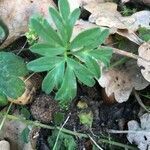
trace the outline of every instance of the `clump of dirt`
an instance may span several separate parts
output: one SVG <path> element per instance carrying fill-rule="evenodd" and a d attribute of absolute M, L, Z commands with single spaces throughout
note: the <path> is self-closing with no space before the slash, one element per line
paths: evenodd
<path fill-rule="evenodd" d="M 31 105 L 31 106 L 30 110 L 33 117 L 35 119 L 43 123 L 50 123 L 52 121 L 54 113 L 58 111 L 59 110 L 57 102 L 50 96 L 45 94 L 41 94 L 37 96 L 36 95 L 35 99 Z"/>

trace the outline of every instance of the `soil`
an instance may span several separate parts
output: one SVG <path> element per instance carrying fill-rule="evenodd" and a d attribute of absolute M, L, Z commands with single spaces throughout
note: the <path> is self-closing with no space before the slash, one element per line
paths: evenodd
<path fill-rule="evenodd" d="M 103 138 L 109 137 L 114 140 L 122 143 L 129 144 L 126 138 L 126 134 L 112 134 L 108 133 L 109 128 L 110 129 L 119 130 L 127 130 L 127 122 L 131 120 L 138 120 L 138 114 L 140 111 L 140 107 L 134 96 L 131 96 L 129 100 L 126 102 L 120 104 L 118 103 L 110 104 L 106 103 L 102 96 L 101 97 L 101 92 L 102 88 L 100 86 L 96 85 L 95 86 L 91 88 L 81 85 L 79 85 L 78 90 L 78 95 L 73 101 L 68 110 L 65 114 L 66 118 L 64 120 L 67 118 L 68 114 L 71 114 L 70 117 L 68 121 L 64 127 L 69 130 L 92 135 L 99 136 Z M 78 101 L 82 100 L 89 106 L 85 109 L 89 110 L 90 109 L 93 113 L 93 119 L 94 117 L 93 123 L 91 128 L 88 128 L 81 124 L 79 120 L 78 114 L 80 110 L 77 106 Z M 46 150 L 48 149 L 47 138 L 51 135 L 51 131 L 46 129 L 41 129 L 37 144 L 38 150 Z M 89 150 L 92 145 L 88 139 L 78 139 L 78 148 L 79 150 L 85 148 L 83 147 L 88 147 Z M 106 149 L 110 149 L 106 146 L 109 144 L 102 144 L 101 146 L 105 148 Z M 41 104 L 43 100 L 40 94 L 39 99 L 40 97 L 40 99 Z M 44 95 L 43 98 L 45 97 Z"/>

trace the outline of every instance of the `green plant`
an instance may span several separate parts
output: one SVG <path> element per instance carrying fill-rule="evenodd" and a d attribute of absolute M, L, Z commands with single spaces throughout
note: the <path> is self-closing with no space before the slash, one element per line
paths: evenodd
<path fill-rule="evenodd" d="M 139 37 L 143 40 L 147 42 L 150 41 L 150 29 L 145 28 L 143 27 L 142 29 L 142 27 L 138 29 Z"/>
<path fill-rule="evenodd" d="M 16 99 L 22 95 L 25 89 L 25 85 L 23 81 L 19 78 L 25 76 L 28 72 L 25 64 L 22 58 L 19 57 L 12 53 L 8 52 L 0 52 L 0 105 L 4 105 L 7 104 L 7 97 L 9 97 L 15 99 Z"/>
<path fill-rule="evenodd" d="M 137 9 L 135 8 L 132 9 L 127 7 L 128 6 L 124 6 L 123 5 L 122 10 L 121 12 L 123 16 L 129 16 L 135 13 L 136 13 Z"/>
<path fill-rule="evenodd" d="M 28 32 L 27 31 L 25 35 L 27 39 L 27 42 L 31 45 L 32 45 L 37 41 L 38 37 L 34 30 L 33 29 L 29 27 L 29 31 Z"/>
<path fill-rule="evenodd" d="M 77 146 L 76 142 L 73 136 L 62 132 L 60 132 L 60 135 L 59 132 L 60 131 L 55 130 L 51 132 L 53 133 L 51 134 L 53 135 L 49 136 L 48 141 L 50 148 L 54 150 L 61 150 L 59 149 L 64 150 L 74 150 L 78 147 Z M 57 142 L 56 140 L 58 135 L 59 134 L 59 139 Z M 55 144 L 55 148 L 54 146 Z M 58 143 L 55 143 L 56 142 Z"/>
<path fill-rule="evenodd" d="M 100 44 L 102 44 L 109 33 L 108 29 L 93 28 L 84 31 L 79 34 L 73 39 L 72 38 L 73 29 L 76 21 L 80 15 L 80 10 L 76 9 L 72 12 L 70 12 L 69 4 L 67 0 L 59 0 L 58 4 L 59 8 L 59 13 L 56 9 L 52 8 L 49 9 L 50 14 L 57 28 L 56 32 L 44 18 L 43 23 L 41 23 L 39 19 L 32 17 L 30 22 L 32 27 L 37 34 L 41 39 L 42 41 L 33 45 L 30 49 L 33 52 L 41 55 L 41 57 L 28 63 L 27 66 L 29 70 L 36 72 L 42 72 L 46 71 L 48 72 L 42 83 L 42 89 L 48 94 L 54 89 L 58 90 L 55 97 L 56 100 L 60 100 L 64 103 L 72 99 L 76 96 L 77 86 L 77 78 L 79 82 L 91 87 L 96 83 L 94 79 L 98 79 L 100 76 L 100 68 L 98 62 L 100 59 L 104 64 L 108 65 L 113 51 L 109 48 L 98 48 Z"/>

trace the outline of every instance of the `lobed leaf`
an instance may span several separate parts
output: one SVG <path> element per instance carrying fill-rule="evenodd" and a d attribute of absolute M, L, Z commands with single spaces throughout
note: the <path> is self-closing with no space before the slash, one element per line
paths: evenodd
<path fill-rule="evenodd" d="M 53 8 L 49 8 L 49 12 L 58 30 L 60 34 L 62 39 L 63 39 L 63 44 L 66 44 L 68 38 L 67 31 L 65 27 L 64 22 L 57 10 Z"/>
<path fill-rule="evenodd" d="M 72 67 L 68 64 L 67 65 L 67 66 L 64 77 L 62 84 L 60 88 L 56 94 L 55 98 L 58 100 L 63 100 L 67 101 L 68 100 L 72 100 L 76 95 L 77 89 L 76 78 Z"/>
<path fill-rule="evenodd" d="M 108 66 L 110 62 L 110 57 L 111 59 L 112 55 L 113 52 L 111 48 L 107 47 L 108 48 L 100 48 L 89 52 L 90 55 L 94 57 L 94 58 L 99 60 L 103 62 L 106 66 Z"/>
<path fill-rule="evenodd" d="M 90 51 L 86 50 L 88 51 L 81 51 L 75 54 L 75 55 L 80 61 L 84 62 L 90 72 L 97 78 L 101 77 L 100 76 L 100 69 L 99 65 L 95 59 L 96 58 L 94 58 L 87 53 Z"/>
<path fill-rule="evenodd" d="M 70 12 L 70 8 L 69 4 L 67 0 L 59 0 L 58 3 L 59 10 L 62 17 L 67 23 L 68 19 Z"/>
<path fill-rule="evenodd" d="M 74 26 L 76 22 L 79 18 L 80 14 L 80 9 L 79 8 L 75 9 L 71 14 L 70 13 L 69 20 L 66 26 L 68 34 L 68 40 L 70 40 L 73 30 Z"/>
<path fill-rule="evenodd" d="M 90 72 L 94 74 L 92 75 L 96 76 L 94 77 L 98 79 L 100 76 L 100 67 L 96 60 L 93 58 L 89 56 L 88 56 L 85 61 L 85 64 Z"/>
<path fill-rule="evenodd" d="M 62 61 L 63 61 L 64 58 L 62 57 L 54 56 L 56 57 L 52 57 L 46 56 L 48 57 L 42 57 L 32 61 L 27 64 L 27 68 L 32 71 L 39 72 L 48 71 L 52 69 L 56 64 Z"/>
<path fill-rule="evenodd" d="M 45 56 L 55 56 L 61 54 L 63 54 L 65 50 L 65 48 L 63 47 L 54 47 L 49 44 L 43 43 L 39 44 L 34 44 L 34 45 L 30 47 L 30 50 L 35 53 Z"/>
<path fill-rule="evenodd" d="M 71 45 L 71 49 L 79 48 L 88 47 L 90 45 L 95 44 L 95 39 L 99 38 L 101 34 L 101 32 L 99 28 L 91 28 L 93 29 L 89 29 L 84 31 L 80 33 L 72 40 Z"/>
<path fill-rule="evenodd" d="M 65 63 L 66 62 L 62 61 L 55 65 L 55 69 L 54 67 L 46 76 L 43 81 L 42 86 L 43 91 L 44 91 L 48 94 L 55 88 L 53 87 L 57 87 L 58 88 L 62 82 L 63 80 L 64 75 Z"/>
<path fill-rule="evenodd" d="M 43 21 L 43 24 L 40 23 L 39 20 L 35 19 L 36 18 L 31 18 L 31 21 L 30 22 L 32 27 L 39 36 L 45 41 L 51 44 L 52 45 L 56 46 L 57 45 L 62 45 L 62 42 L 56 31 L 50 26 L 46 20 Z"/>
<path fill-rule="evenodd" d="M 83 83 L 88 86 L 92 87 L 95 83 L 95 80 L 93 78 L 94 76 L 93 75 L 85 66 L 78 62 L 70 58 L 68 58 L 68 61 L 67 61 L 69 65 L 73 68 L 73 70 L 79 81 Z"/>

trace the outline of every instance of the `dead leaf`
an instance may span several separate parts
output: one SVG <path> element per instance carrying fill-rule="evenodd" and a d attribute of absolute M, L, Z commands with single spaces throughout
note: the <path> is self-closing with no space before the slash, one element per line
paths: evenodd
<path fill-rule="evenodd" d="M 112 95 L 113 93 L 114 95 L 114 96 L 117 102 L 121 103 L 128 100 L 129 97 L 132 90 L 133 86 L 131 82 L 131 80 L 127 74 L 126 72 L 123 72 L 116 69 L 112 69 L 103 73 L 101 77 L 98 81 L 101 86 L 105 88 L 105 91 L 108 97 Z"/>
<path fill-rule="evenodd" d="M 129 61 L 122 67 L 121 68 L 123 69 L 117 68 L 114 69 L 114 68 L 104 72 L 98 81 L 100 85 L 104 88 L 105 88 L 105 91 L 108 97 L 112 95 L 114 95 L 115 98 L 117 102 L 121 103 L 127 101 L 131 93 L 133 88 L 134 88 L 137 90 L 141 90 L 145 88 L 149 85 L 149 81 L 148 83 L 142 76 L 140 72 L 140 70 L 137 66 L 135 61 Z"/>
<path fill-rule="evenodd" d="M 139 146 L 137 147 L 141 150 L 149 150 L 150 148 L 150 114 L 148 113 L 147 113 L 145 114 L 144 115 L 140 117 L 140 125 L 137 121 L 133 120 L 129 121 L 128 124 L 129 134 L 128 132 L 127 139 L 128 139 L 130 143 L 134 143 Z M 129 132 L 131 131 L 138 131 L 136 132 Z M 140 131 L 142 132 L 137 132 Z"/>
<path fill-rule="evenodd" d="M 117 4 L 113 3 L 89 3 L 83 7 L 90 12 L 91 12 L 91 16 L 89 17 L 89 21 L 93 23 L 95 23 L 100 26 L 103 26 L 111 28 L 113 32 L 116 32 L 117 29 L 127 29 L 134 32 L 135 30 L 136 32 L 140 25 L 140 27 L 144 27 L 149 28 L 150 18 L 150 11 L 143 11 L 137 12 L 134 14 L 128 17 L 123 17 L 117 10 Z"/>
<path fill-rule="evenodd" d="M 139 67 L 141 67 L 141 72 L 143 76 L 148 81 L 150 82 L 150 44 L 149 43 L 145 43 L 141 45 L 138 50 L 139 55 L 141 58 L 138 59 L 138 61 L 137 61 Z M 145 60 L 142 59 L 141 58 L 144 58 Z M 147 60 L 147 61 L 144 61 Z"/>
<path fill-rule="evenodd" d="M 102 3 L 106 1 L 107 0 L 70 0 L 68 1 L 70 6 L 71 11 L 72 11 L 77 8 L 81 7 L 89 3 Z"/>
<path fill-rule="evenodd" d="M 10 44 L 11 43 L 26 32 L 28 29 L 28 23 L 29 19 L 32 15 L 37 13 L 41 14 L 46 17 L 48 17 L 48 10 L 49 6 L 54 7 L 55 7 L 53 0 L 30 0 L 18 1 L 20 0 L 15 1 L 5 0 L 1 0 L 0 3 L 0 17 L 7 26 L 9 30 L 9 36 L 1 47 L 4 47 Z"/>

